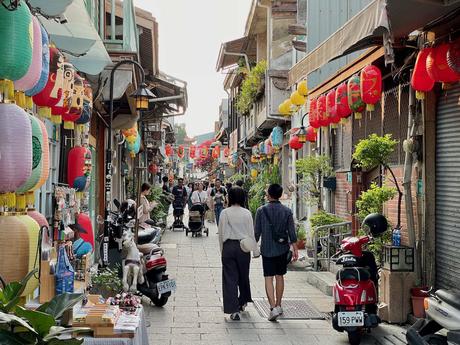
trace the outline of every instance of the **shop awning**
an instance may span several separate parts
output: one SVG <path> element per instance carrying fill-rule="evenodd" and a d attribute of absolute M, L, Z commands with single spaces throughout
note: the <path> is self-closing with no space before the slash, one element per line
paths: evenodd
<path fill-rule="evenodd" d="M 289 84 L 292 85 L 332 60 L 359 50 L 375 46 L 381 46 L 391 41 L 396 42 L 406 37 L 415 30 L 421 29 L 434 20 L 460 8 L 460 1 L 428 0 L 374 0 L 317 47 L 309 53 L 289 71 Z"/>
<path fill-rule="evenodd" d="M 57 16 L 63 14 L 66 9 L 74 0 L 29 0 L 29 4 L 34 8 L 39 9 L 39 12 L 45 15 L 50 16 Z"/>
<path fill-rule="evenodd" d="M 240 59 L 247 56 L 249 60 L 255 59 L 256 55 L 256 46 L 248 36 L 227 42 L 222 43 L 219 54 L 218 59 L 216 66 L 216 70 L 218 71 L 224 68 L 237 64 Z"/>
<path fill-rule="evenodd" d="M 73 56 L 69 54 L 66 54 L 69 60 L 79 71 L 92 75 L 97 75 L 103 71 L 112 61 L 106 49 L 104 44 L 100 38 L 96 42 L 87 53 L 81 56 Z"/>

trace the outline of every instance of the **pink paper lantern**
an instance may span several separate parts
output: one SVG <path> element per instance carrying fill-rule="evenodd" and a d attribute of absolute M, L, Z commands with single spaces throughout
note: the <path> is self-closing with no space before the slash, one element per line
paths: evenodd
<path fill-rule="evenodd" d="M 39 224 L 40 228 L 44 226 L 48 228 L 49 228 L 49 224 L 45 216 L 34 209 L 30 209 L 32 210 L 28 210 L 27 214 L 32 218 Z"/>

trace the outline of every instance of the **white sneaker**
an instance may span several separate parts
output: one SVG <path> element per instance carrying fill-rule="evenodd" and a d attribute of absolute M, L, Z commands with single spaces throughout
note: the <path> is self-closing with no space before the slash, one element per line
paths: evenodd
<path fill-rule="evenodd" d="M 268 318 L 269 321 L 276 321 L 276 320 L 280 315 L 278 307 L 274 307 L 270 312 L 270 314 Z"/>
<path fill-rule="evenodd" d="M 278 308 L 277 306 L 280 315 L 283 315 L 284 312 L 282 307 L 280 305 Z"/>

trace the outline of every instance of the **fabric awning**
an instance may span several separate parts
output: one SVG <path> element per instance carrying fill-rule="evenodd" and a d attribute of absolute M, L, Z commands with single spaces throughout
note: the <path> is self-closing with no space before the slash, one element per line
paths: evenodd
<path fill-rule="evenodd" d="M 74 0 L 29 0 L 29 4 L 34 8 L 39 9 L 41 13 L 50 16 L 56 16 L 61 15 Z"/>
<path fill-rule="evenodd" d="M 227 42 L 222 43 L 219 54 L 218 59 L 216 66 L 216 70 L 218 71 L 229 66 L 236 65 L 240 59 L 246 55 L 249 60 L 255 59 L 257 53 L 256 50 L 256 46 L 248 36 Z"/>
<path fill-rule="evenodd" d="M 317 47 L 309 53 L 289 71 L 289 85 L 292 85 L 332 60 L 359 50 L 375 46 L 381 46 L 390 40 L 396 42 L 405 37 L 415 30 L 421 29 L 432 21 L 445 15 L 460 7 L 459 2 L 446 2 L 442 0 L 374 0 Z"/>
<path fill-rule="evenodd" d="M 103 71 L 112 61 L 106 49 L 104 44 L 100 38 L 96 42 L 87 53 L 81 56 L 73 56 L 69 54 L 66 54 L 69 60 L 79 71 L 92 75 L 97 75 Z"/>

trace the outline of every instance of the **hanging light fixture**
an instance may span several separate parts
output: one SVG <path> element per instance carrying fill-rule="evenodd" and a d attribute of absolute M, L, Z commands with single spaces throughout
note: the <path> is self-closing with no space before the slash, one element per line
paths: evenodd
<path fill-rule="evenodd" d="M 148 89 L 146 84 L 142 83 L 135 92 L 129 96 L 135 98 L 136 104 L 136 109 L 139 110 L 148 110 L 149 106 L 149 100 L 156 98 L 156 96 Z"/>

